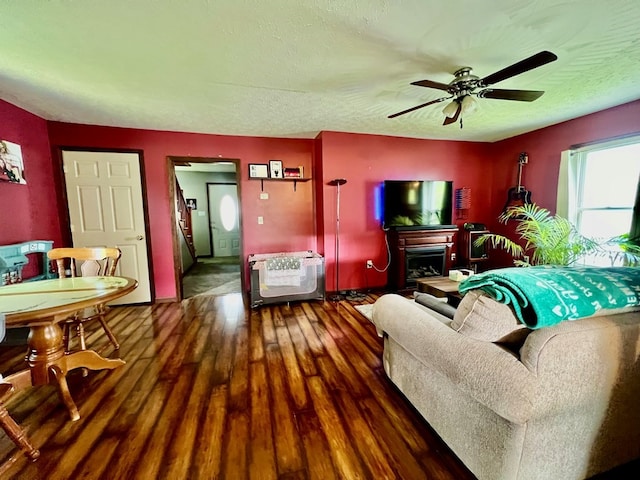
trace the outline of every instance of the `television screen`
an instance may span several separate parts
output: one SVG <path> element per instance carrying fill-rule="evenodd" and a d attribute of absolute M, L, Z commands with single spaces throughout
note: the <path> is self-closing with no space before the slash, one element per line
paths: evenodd
<path fill-rule="evenodd" d="M 452 225 L 452 203 L 453 181 L 435 181 L 431 180 L 411 181 L 385 180 L 383 186 L 384 210 L 383 215 L 384 227 L 398 227 L 444 225 Z"/>

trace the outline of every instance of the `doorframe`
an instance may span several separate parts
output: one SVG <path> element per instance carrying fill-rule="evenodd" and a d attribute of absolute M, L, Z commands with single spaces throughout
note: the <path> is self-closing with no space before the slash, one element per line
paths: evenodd
<path fill-rule="evenodd" d="M 175 166 L 186 162 L 191 163 L 205 163 L 232 162 L 235 166 L 236 181 L 238 196 L 238 207 L 240 238 L 240 252 L 241 266 L 240 271 L 241 289 L 244 294 L 246 281 L 242 260 L 244 258 L 243 227 L 241 197 L 241 164 L 240 159 L 215 157 L 187 157 L 174 155 L 172 156 L 167 156 L 167 172 L 170 207 L 170 217 L 172 236 L 174 278 L 176 294 L 176 301 L 182 301 L 183 297 L 180 253 L 180 240 L 178 230 L 176 226 L 177 222 L 175 204 L 176 194 L 175 187 L 176 181 Z"/>
<path fill-rule="evenodd" d="M 57 176 L 60 187 L 58 190 L 58 201 L 64 211 L 59 211 L 59 218 L 61 226 L 61 232 L 64 244 L 73 246 L 73 236 L 71 230 L 71 224 L 64 167 L 63 151 L 90 152 L 113 153 L 129 153 L 136 154 L 138 158 L 141 185 L 143 216 L 145 224 L 145 241 L 147 252 L 147 268 L 149 276 L 150 302 L 141 304 L 148 304 L 153 305 L 156 299 L 155 290 L 155 281 L 153 265 L 154 265 L 152 253 L 146 176 L 143 150 L 135 149 L 104 148 L 92 147 L 65 146 L 57 146 L 56 151 L 58 162 Z"/>

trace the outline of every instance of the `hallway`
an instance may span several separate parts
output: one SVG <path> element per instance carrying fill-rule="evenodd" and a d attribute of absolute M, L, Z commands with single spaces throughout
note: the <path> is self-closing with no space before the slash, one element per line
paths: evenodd
<path fill-rule="evenodd" d="M 240 259 L 237 255 L 231 257 L 210 257 L 198 258 L 197 263 L 183 276 L 183 298 L 190 298 L 197 295 L 221 295 L 231 293 L 241 293 L 240 270 Z"/>

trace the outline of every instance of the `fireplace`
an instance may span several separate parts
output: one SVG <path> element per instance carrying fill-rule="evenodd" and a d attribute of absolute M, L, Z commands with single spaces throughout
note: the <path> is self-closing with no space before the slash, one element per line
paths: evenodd
<path fill-rule="evenodd" d="M 415 287 L 417 278 L 443 276 L 445 271 L 446 265 L 445 259 L 446 253 L 446 247 L 444 246 L 438 246 L 419 248 L 409 248 L 405 249 L 405 287 Z"/>
<path fill-rule="evenodd" d="M 434 276 L 448 276 L 455 255 L 453 251 L 454 237 L 458 230 L 454 224 L 450 226 L 399 228 L 389 230 L 388 235 L 391 258 L 388 274 L 389 289 L 400 291 L 415 288 L 417 278 L 422 278 Z"/>

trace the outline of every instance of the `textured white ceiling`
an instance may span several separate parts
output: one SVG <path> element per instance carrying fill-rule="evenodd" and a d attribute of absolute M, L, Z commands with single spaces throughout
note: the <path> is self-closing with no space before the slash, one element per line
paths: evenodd
<path fill-rule="evenodd" d="M 640 0 L 447 0 L 443 1 L 413 0 L 60 0 L 54 1 L 4 0 L 1 7 L 0 50 L 0 97 L 49 120 L 151 129 L 255 136 L 312 138 L 324 130 L 438 139 L 494 141 L 640 98 Z M 494 85 L 498 88 L 545 90 L 546 94 L 533 103 L 478 99 L 480 109 L 459 125 L 442 126 L 441 103 L 390 120 L 388 115 L 443 96 L 441 91 L 409 85 L 413 81 L 425 79 L 448 83 L 457 67 L 471 66 L 480 78 L 542 50 L 550 50 L 560 57 L 557 61 Z"/>

